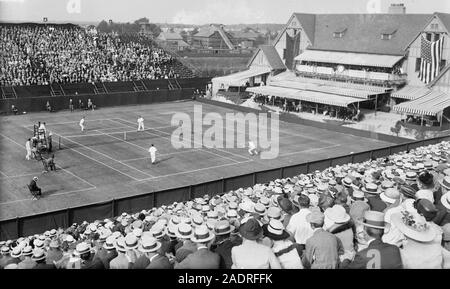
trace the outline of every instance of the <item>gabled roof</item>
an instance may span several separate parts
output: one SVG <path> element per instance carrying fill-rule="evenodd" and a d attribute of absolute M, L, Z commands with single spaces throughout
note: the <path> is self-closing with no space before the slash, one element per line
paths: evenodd
<path fill-rule="evenodd" d="M 398 55 L 405 55 L 405 49 L 410 42 L 425 25 L 432 16 L 431 14 L 318 14 L 315 18 L 315 32 L 313 45 L 310 49 L 377 54 Z M 346 27 L 347 29 L 342 38 L 334 38 L 333 33 L 336 29 L 342 27 Z M 386 31 L 396 31 L 390 40 L 381 40 L 381 34 Z"/>
<path fill-rule="evenodd" d="M 448 32 L 450 32 L 450 14 L 444 13 L 435 13 L 434 15 L 438 16 L 439 18 L 442 22 Z"/>
<path fill-rule="evenodd" d="M 209 37 L 215 33 L 216 31 L 217 30 L 213 27 L 203 27 L 205 28 L 200 28 L 198 32 L 192 36 L 196 37 Z"/>
<path fill-rule="evenodd" d="M 314 14 L 298 13 L 294 13 L 294 14 L 299 21 L 305 32 L 312 44 L 313 42 L 314 44 L 315 34 L 315 29 L 316 15 Z"/>
<path fill-rule="evenodd" d="M 286 69 L 286 67 L 279 55 L 274 46 L 270 45 L 260 45 L 258 49 L 253 55 L 249 62 L 248 61 L 248 66 L 252 65 L 251 64 L 258 54 L 258 53 L 262 52 L 263 54 L 266 58 L 269 63 L 270 67 L 271 65 L 272 70 L 282 70 Z"/>

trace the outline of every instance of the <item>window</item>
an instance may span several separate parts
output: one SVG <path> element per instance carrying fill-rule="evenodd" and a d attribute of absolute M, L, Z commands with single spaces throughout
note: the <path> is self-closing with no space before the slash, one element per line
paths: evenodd
<path fill-rule="evenodd" d="M 381 39 L 384 40 L 389 40 L 393 37 L 392 36 L 391 34 L 387 34 L 383 33 L 382 35 L 381 33 Z"/>
<path fill-rule="evenodd" d="M 428 41 L 432 41 L 432 33 L 426 33 L 426 38 Z"/>
<path fill-rule="evenodd" d="M 436 23 L 434 23 L 430 25 L 430 28 L 433 30 L 438 30 L 439 29 L 439 25 Z"/>
<path fill-rule="evenodd" d="M 440 63 L 440 68 L 443 69 L 447 64 L 445 59 L 442 59 Z"/>
<path fill-rule="evenodd" d="M 434 40 L 432 41 L 436 41 L 439 40 L 440 36 L 440 34 L 438 33 L 434 33 Z"/>
<path fill-rule="evenodd" d="M 420 71 L 421 62 L 421 58 L 416 58 L 415 71 L 416 72 Z"/>

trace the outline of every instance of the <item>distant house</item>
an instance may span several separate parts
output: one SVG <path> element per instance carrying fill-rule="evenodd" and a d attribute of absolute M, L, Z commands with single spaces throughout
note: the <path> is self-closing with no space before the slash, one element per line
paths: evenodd
<path fill-rule="evenodd" d="M 150 24 L 145 22 L 141 22 L 139 23 L 140 27 L 140 33 L 153 37 L 154 36 L 153 33 L 150 28 Z"/>
<path fill-rule="evenodd" d="M 159 36 L 157 37 L 157 41 L 163 45 L 168 47 L 173 50 L 182 51 L 190 46 L 183 40 L 183 39 L 179 33 L 171 32 L 161 32 Z"/>
<path fill-rule="evenodd" d="M 247 32 L 241 31 L 239 31 L 233 32 L 233 36 L 236 42 L 240 48 L 251 48 L 255 47 L 255 43 L 257 38 L 258 38 L 259 34 L 251 30 Z"/>
<path fill-rule="evenodd" d="M 235 49 L 235 42 L 233 36 L 229 33 L 224 30 L 222 25 L 210 25 L 209 27 L 201 28 L 197 33 L 192 36 L 191 40 L 193 48 L 206 49 L 210 49 L 231 50 Z"/>

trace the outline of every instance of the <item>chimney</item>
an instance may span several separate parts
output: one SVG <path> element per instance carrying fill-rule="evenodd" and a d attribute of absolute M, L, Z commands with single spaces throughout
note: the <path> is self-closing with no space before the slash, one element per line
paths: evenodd
<path fill-rule="evenodd" d="M 388 13 L 391 14 L 406 14 L 406 8 L 403 2 L 398 4 L 391 4 L 391 5 L 388 10 Z"/>

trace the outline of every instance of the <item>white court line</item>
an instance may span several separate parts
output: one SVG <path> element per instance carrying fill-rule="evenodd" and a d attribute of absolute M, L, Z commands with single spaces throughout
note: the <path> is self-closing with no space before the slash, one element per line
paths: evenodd
<path fill-rule="evenodd" d="M 121 164 L 132 169 L 141 173 L 144 175 L 151 177 L 153 177 L 153 176 L 131 166 L 127 164 L 113 158 L 107 155 L 97 151 L 82 144 L 72 140 L 66 138 L 67 140 L 76 144 L 83 148 L 90 150 L 96 153 L 105 157 Z M 137 180 L 137 179 L 122 172 L 121 173 L 135 180 Z M 97 162 L 101 163 L 106 166 L 111 168 L 113 168 L 109 166 L 100 161 L 96 160 Z M 73 150 L 81 154 L 81 153 L 73 149 L 71 150 Z M 119 170 L 115 169 L 114 170 L 121 172 Z M 61 137 L 64 138 L 66 137 Z M 89 158 L 92 159 L 94 158 Z"/>
<path fill-rule="evenodd" d="M 240 155 L 235 154 L 221 149 L 215 148 L 211 148 L 225 153 L 233 155 L 246 160 L 251 160 L 251 159 L 244 157 Z M 210 151 L 206 151 L 209 153 L 220 157 L 226 159 L 232 160 L 237 163 L 239 163 L 239 162 L 230 158 L 214 153 Z M 161 136 L 153 133 L 147 132 L 145 132 L 164 138 L 171 140 L 169 139 L 171 138 L 167 137 Z M 154 130 L 162 133 L 168 135 L 170 135 L 171 134 L 155 129 Z M 130 123 L 129 121 L 123 119 L 117 118 L 117 119 L 125 122 Z M 202 144 L 197 142 L 194 140 L 192 142 L 203 146 Z M 120 123 L 119 121 L 118 123 Z M 207 149 L 206 147 L 205 149 Z"/>
<path fill-rule="evenodd" d="M 74 193 L 78 192 L 82 192 L 92 190 L 97 188 L 95 187 L 91 187 L 93 188 L 88 188 L 84 189 L 76 190 L 65 192 L 53 194 L 50 195 L 45 197 L 46 198 L 52 197 L 55 196 L 65 195 Z M 28 198 L 26 199 L 22 199 L 13 201 L 5 202 L 0 203 L 0 205 L 4 205 L 16 203 L 27 201 L 33 201 L 32 199 Z M 43 194 L 45 193 L 44 191 Z"/>
<path fill-rule="evenodd" d="M 139 180 L 138 183 L 144 181 L 152 180 L 154 179 L 166 177 L 177 176 L 175 175 L 185 174 L 206 170 L 223 167 L 235 165 L 246 163 L 253 162 L 253 160 L 246 160 L 248 161 L 244 161 L 236 163 L 232 163 L 220 165 L 209 167 L 193 170 L 170 174 L 159 176 L 157 176 L 153 178 Z"/>
<path fill-rule="evenodd" d="M 51 123 L 47 121 L 46 122 L 46 126 L 49 126 L 63 124 L 70 124 L 74 123 L 77 124 L 79 123 L 79 119 L 78 121 L 69 121 L 65 122 Z M 86 118 L 86 123 L 94 121 L 98 121 L 111 120 L 108 118 L 103 118 L 101 119 L 91 119 L 87 120 Z M 30 125 L 25 127 L 29 128 L 27 127 L 33 127 L 33 125 Z M 80 118 L 81 120 L 81 117 Z"/>
<path fill-rule="evenodd" d="M 322 150 L 324 149 L 328 149 L 341 146 L 340 144 L 338 144 L 334 145 L 320 148 L 314 148 L 301 151 L 289 153 L 279 155 L 278 157 L 282 157 L 296 154 L 309 152 Z"/>
<path fill-rule="evenodd" d="M 3 178 L 9 178 L 9 176 L 4 173 L 1 171 L 0 170 L 0 174 L 1 174 L 6 177 Z M 0 178 L 0 179 L 4 179 L 2 178 Z"/>
<path fill-rule="evenodd" d="M 123 172 L 108 165 L 85 154 L 78 151 L 78 150 L 71 148 L 67 148 L 87 158 L 100 164 L 113 170 L 134 180 L 139 180 Z M 81 144 L 79 144 L 80 146 L 98 153 L 98 152 L 87 147 Z M 55 132 L 55 135 L 59 136 L 63 138 L 65 138 L 64 137 Z M 135 170 L 140 171 L 134 168 L 132 168 Z M 123 164 L 127 166 L 129 165 Z M 29 128 L 24 127 L 27 129 Z M 70 141 L 72 140 L 67 139 Z M 63 144 L 62 144 L 63 146 L 65 145 Z M 74 142 L 73 140 L 72 142 Z M 117 161 L 116 159 L 115 161 Z"/>
<path fill-rule="evenodd" d="M 158 154 L 159 157 L 164 156 L 172 155 L 177 154 L 181 154 L 189 152 L 201 151 L 202 149 L 198 148 L 200 149 L 190 149 L 190 150 L 174 152 L 165 154 Z M 127 162 L 139 160 L 150 159 L 150 157 L 141 157 L 143 158 L 138 158 L 122 160 L 120 161 Z"/>

